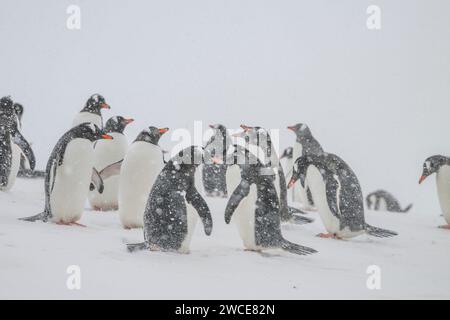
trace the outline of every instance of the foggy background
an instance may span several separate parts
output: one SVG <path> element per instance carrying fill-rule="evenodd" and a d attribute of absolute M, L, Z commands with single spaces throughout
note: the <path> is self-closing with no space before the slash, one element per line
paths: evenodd
<path fill-rule="evenodd" d="M 102 93 L 112 108 L 103 113 L 105 120 L 114 115 L 133 117 L 137 120 L 125 131 L 130 141 L 147 125 L 175 128 L 192 128 L 196 119 L 206 124 L 219 122 L 234 129 L 242 123 L 280 129 L 281 148 L 291 145 L 296 138 L 285 126 L 301 122 L 307 123 L 325 150 L 340 155 L 354 169 L 366 194 L 380 187 L 395 193 L 403 205 L 414 202 L 412 214 L 440 214 L 433 176 L 419 188 L 418 180 L 424 158 L 434 154 L 450 154 L 448 131 L 450 100 L 450 1 L 394 1 L 311 1 L 212 0 L 166 1 L 80 1 L 50 0 L 32 1 L 2 0 L 0 11 L 0 96 L 8 95 L 24 105 L 23 133 L 35 149 L 39 168 L 43 168 L 55 143 L 70 126 L 73 118 L 91 94 Z M 366 9 L 373 3 L 381 8 L 381 31 L 368 30 Z M 66 8 L 73 4 L 81 7 L 81 30 L 68 30 Z M 166 135 L 160 140 L 164 149 L 174 145 Z"/>

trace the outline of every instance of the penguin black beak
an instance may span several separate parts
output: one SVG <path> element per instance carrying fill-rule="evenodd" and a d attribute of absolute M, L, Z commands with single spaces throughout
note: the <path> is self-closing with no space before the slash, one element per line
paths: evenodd
<path fill-rule="evenodd" d="M 101 109 L 111 109 L 109 105 L 106 103 L 102 103 L 100 106 Z"/>
<path fill-rule="evenodd" d="M 101 134 L 102 139 L 111 140 L 113 140 L 113 137 L 112 136 L 107 134 L 103 134 L 102 136 Z"/>
<path fill-rule="evenodd" d="M 134 122 L 134 119 L 132 118 L 128 119 L 125 119 L 124 121 L 126 125 L 130 124 L 130 123 Z"/>
<path fill-rule="evenodd" d="M 160 134 L 163 134 L 167 132 L 168 130 L 169 132 L 169 128 L 162 128 L 158 129 Z"/>
<path fill-rule="evenodd" d="M 421 175 L 420 179 L 419 180 L 419 184 L 420 184 L 428 177 L 425 175 Z"/>
<path fill-rule="evenodd" d="M 293 178 L 291 178 L 288 184 L 287 188 L 289 189 L 294 186 L 294 183 L 295 185 L 297 179 Z"/>

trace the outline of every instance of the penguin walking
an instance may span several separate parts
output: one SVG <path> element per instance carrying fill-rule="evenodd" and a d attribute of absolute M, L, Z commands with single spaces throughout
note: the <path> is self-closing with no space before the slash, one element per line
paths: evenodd
<path fill-rule="evenodd" d="M 436 172 L 436 182 L 439 202 L 444 218 L 448 225 L 439 226 L 439 228 L 450 230 L 450 158 L 445 156 L 439 155 L 436 155 L 429 157 L 424 161 L 422 174 L 419 180 L 420 185 L 426 178 Z"/>
<path fill-rule="evenodd" d="M 257 126 L 253 127 L 245 125 L 241 125 L 242 130 L 244 131 L 233 135 L 237 137 L 245 138 L 249 146 L 256 146 L 255 155 L 258 159 L 263 160 L 266 167 L 265 169 L 269 175 L 275 174 L 275 186 L 279 199 L 281 218 L 283 222 L 289 222 L 297 224 L 304 224 L 313 222 L 315 220 L 301 215 L 306 214 L 302 210 L 289 206 L 287 199 L 287 185 L 283 169 L 280 163 L 279 158 L 271 139 L 269 132 L 265 129 Z"/>
<path fill-rule="evenodd" d="M 305 181 L 307 181 L 320 216 L 328 234 L 319 233 L 319 237 L 344 239 L 351 238 L 359 235 L 365 233 L 378 237 L 391 237 L 397 235 L 396 232 L 374 227 L 365 222 L 363 198 L 362 191 L 358 180 L 355 174 L 352 170 L 342 159 L 335 155 L 330 153 L 324 153 L 320 155 L 314 155 L 302 156 L 295 161 L 294 166 L 293 174 L 288 186 L 290 189 L 299 179 L 302 186 L 305 186 Z"/>
<path fill-rule="evenodd" d="M 119 217 L 124 229 L 139 228 L 143 227 L 143 220 L 145 208 L 149 194 L 156 179 L 160 173 L 164 166 L 163 150 L 158 144 L 161 136 L 169 130 L 168 128 L 158 128 L 151 126 L 149 128 L 140 132 L 136 139 L 130 146 L 126 154 L 122 163 L 119 181 Z"/>
<path fill-rule="evenodd" d="M 404 213 L 408 212 L 411 208 L 413 204 L 410 204 L 406 207 L 404 209 L 401 207 L 399 202 L 392 194 L 385 190 L 376 190 L 366 196 L 366 203 L 368 208 L 377 211 L 382 211 L 397 212 Z"/>
<path fill-rule="evenodd" d="M 20 125 L 16 115 L 13 102 L 10 97 L 4 97 L 0 99 L 0 190 L 5 191 L 10 190 L 13 186 L 19 170 L 22 155 L 25 156 L 31 169 L 34 170 L 35 164 L 35 157 L 30 145 L 21 133 L 19 129 Z"/>
<path fill-rule="evenodd" d="M 94 124 L 98 127 L 102 129 L 103 127 L 103 121 L 101 113 L 101 109 L 110 109 L 110 106 L 106 103 L 105 99 L 102 95 L 98 94 L 93 94 L 87 101 L 83 109 L 77 114 L 72 123 L 72 127 L 78 126 L 80 124 L 88 122 Z"/>
<path fill-rule="evenodd" d="M 227 166 L 224 164 L 204 164 L 202 170 L 202 179 L 206 195 L 210 197 L 227 197 L 226 172 Z M 222 161 L 225 159 L 228 148 L 231 144 L 231 139 L 227 132 L 226 127 L 220 124 L 217 124 L 209 126 L 213 130 L 213 135 L 205 145 L 205 154 L 219 157 Z"/>
<path fill-rule="evenodd" d="M 93 169 L 94 157 L 93 142 L 100 139 L 113 139 L 112 136 L 103 133 L 96 124 L 88 123 L 83 123 L 73 128 L 64 134 L 59 140 L 53 150 L 47 163 L 46 169 L 45 186 L 45 207 L 43 212 L 31 217 L 19 219 L 26 221 L 34 221 L 41 220 L 45 222 L 51 221 L 57 224 L 70 225 L 81 225 L 76 222 L 81 218 L 91 181 L 93 182 L 98 190 L 102 191 L 103 187 L 101 178 L 97 171 Z"/>
<path fill-rule="evenodd" d="M 193 233 L 197 222 L 197 214 L 201 218 L 204 228 L 205 234 L 210 235 L 212 231 L 213 223 L 210 211 L 206 202 L 195 187 L 195 172 L 198 165 L 203 162 L 203 156 L 202 151 L 198 148 L 193 146 L 180 151 L 177 155 L 167 162 L 155 182 L 149 196 L 144 215 L 144 236 L 145 242 L 136 244 L 129 244 L 127 247 L 130 252 L 138 250 L 147 249 L 155 251 L 175 251 L 181 253 L 188 253 L 191 239 Z"/>
<path fill-rule="evenodd" d="M 292 126 L 288 126 L 287 128 L 295 133 L 296 137 L 296 141 L 293 148 L 293 159 L 294 161 L 298 158 L 303 155 L 309 155 L 314 154 L 319 155 L 323 153 L 323 149 L 317 140 L 313 136 L 309 128 L 306 124 L 298 123 Z M 294 186 L 293 193 L 293 201 L 298 202 L 302 204 L 306 210 L 314 210 L 314 204 L 310 194 L 308 191 L 308 188 L 303 188 L 299 182 Z"/>
<path fill-rule="evenodd" d="M 115 116 L 107 120 L 103 131 L 114 138 L 111 140 L 99 140 L 94 143 L 94 168 L 99 172 L 102 177 L 104 185 L 103 193 L 99 193 L 97 189 L 91 190 L 88 195 L 89 202 L 92 208 L 99 211 L 118 210 L 119 174 L 113 175 L 108 177 L 102 176 L 102 171 L 112 165 L 122 161 L 127 151 L 128 143 L 124 133 L 126 126 L 133 122 L 133 119 L 127 119 L 121 116 Z"/>
<path fill-rule="evenodd" d="M 225 210 L 225 221 L 228 225 L 232 218 L 237 226 L 245 248 L 251 251 L 259 251 L 270 248 L 280 248 L 294 254 L 305 255 L 317 252 L 316 250 L 290 242 L 283 238 L 281 231 L 281 226 L 280 203 L 278 194 L 274 184 L 276 173 L 268 174 L 267 166 L 263 165 L 259 159 L 253 155 L 246 149 L 240 146 L 236 146 L 233 157 L 235 162 L 240 166 L 242 179 L 238 186 L 233 192 L 230 197 Z"/>

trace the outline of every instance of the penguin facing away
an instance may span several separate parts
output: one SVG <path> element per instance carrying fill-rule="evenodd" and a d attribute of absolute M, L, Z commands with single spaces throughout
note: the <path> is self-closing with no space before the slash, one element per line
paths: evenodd
<path fill-rule="evenodd" d="M 422 174 L 419 180 L 419 185 L 429 176 L 436 173 L 436 181 L 438 196 L 439 201 L 442 212 L 444 218 L 448 225 L 439 226 L 439 228 L 450 230 L 450 158 L 445 156 L 439 155 L 436 155 L 429 157 L 424 161 Z"/>
<path fill-rule="evenodd" d="M 294 161 L 301 156 L 306 155 L 310 155 L 314 154 L 318 155 L 323 153 L 323 149 L 317 140 L 313 136 L 309 127 L 305 124 L 301 123 L 296 123 L 298 124 L 291 126 L 286 127 L 295 133 L 296 137 L 296 141 L 293 148 L 293 159 Z M 307 188 L 303 188 L 299 182 L 294 186 L 293 197 L 293 201 L 296 202 L 302 203 L 306 210 L 314 210 L 314 204 L 311 198 L 308 194 Z"/>
<path fill-rule="evenodd" d="M 30 145 L 21 133 L 19 129 L 19 122 L 15 111 L 13 102 L 10 97 L 3 97 L 0 101 L 0 190 L 5 191 L 10 190 L 13 186 L 19 170 L 22 155 L 26 158 L 32 171 L 35 166 L 35 157 Z"/>
<path fill-rule="evenodd" d="M 188 253 L 191 239 L 196 223 L 198 214 L 202 221 L 206 235 L 210 235 L 212 230 L 213 223 L 210 211 L 205 201 L 201 196 L 196 188 L 194 179 L 196 167 L 203 162 L 203 154 L 200 148 L 193 146 L 180 151 L 176 156 L 169 160 L 160 173 L 153 186 L 149 196 L 144 215 L 144 236 L 145 242 L 136 244 L 130 244 L 126 246 L 130 252 L 138 250 L 147 249 L 155 251 L 173 251 L 181 253 Z"/>
<path fill-rule="evenodd" d="M 202 179 L 206 195 L 210 197 L 227 197 L 226 174 L 227 165 L 221 164 L 204 164 L 202 170 Z M 222 124 L 217 124 L 209 126 L 213 130 L 213 135 L 205 145 L 205 153 L 220 158 L 223 162 L 226 156 L 228 148 L 231 144 L 231 138 L 227 133 L 227 129 Z"/>
<path fill-rule="evenodd" d="M 44 222 L 51 221 L 57 224 L 70 225 L 81 225 L 76 222 L 81 218 L 91 181 L 93 182 L 98 190 L 102 191 L 103 187 L 103 183 L 101 178 L 97 171 L 93 168 L 94 157 L 93 142 L 100 139 L 113 139 L 112 136 L 105 134 L 95 124 L 89 123 L 83 123 L 73 128 L 67 132 L 59 139 L 50 156 L 46 166 L 45 189 L 45 207 L 43 212 L 31 217 L 19 219 L 32 222 L 39 220 Z"/>
<path fill-rule="evenodd" d="M 169 130 L 168 128 L 158 128 L 151 126 L 149 128 L 140 132 L 136 139 L 130 146 L 126 154 L 122 163 L 119 181 L 119 217 L 124 229 L 139 228 L 143 227 L 143 217 L 149 194 L 156 179 L 160 173 L 164 166 L 163 151 L 158 144 L 161 136 Z"/>
<path fill-rule="evenodd" d="M 127 151 L 128 145 L 127 139 L 123 133 L 127 125 L 128 125 L 134 121 L 133 119 L 127 119 L 121 116 L 115 116 L 107 120 L 103 131 L 114 138 L 111 140 L 99 140 L 94 143 L 94 168 L 99 172 L 102 177 L 104 185 L 104 189 L 102 193 L 100 193 L 95 189 L 90 191 L 88 196 L 91 207 L 95 210 L 118 210 L 118 197 L 120 169 L 117 175 L 112 175 L 107 178 L 101 174 L 104 169 L 123 160 L 124 157 Z"/>
<path fill-rule="evenodd" d="M 399 202 L 392 194 L 385 190 L 376 190 L 366 196 L 366 203 L 368 208 L 377 211 L 382 211 L 397 212 L 404 213 L 408 212 L 411 208 L 413 204 L 409 204 L 406 208 L 402 209 Z"/>
<path fill-rule="evenodd" d="M 225 221 L 228 225 L 232 218 L 236 224 L 246 250 L 255 251 L 272 248 L 280 248 L 294 254 L 305 255 L 317 252 L 316 250 L 296 244 L 290 242 L 283 238 L 281 231 L 281 225 L 280 204 L 278 195 L 274 184 L 275 180 L 275 173 L 268 175 L 267 167 L 261 163 L 260 159 L 251 154 L 248 150 L 238 145 L 233 156 L 234 160 L 240 167 L 242 179 L 239 185 L 233 192 L 230 197 L 225 210 Z"/>
<path fill-rule="evenodd" d="M 102 95 L 98 94 L 93 94 L 87 101 L 84 107 L 76 116 L 73 121 L 72 126 L 73 127 L 86 122 L 92 123 L 96 125 L 100 128 L 103 128 L 103 121 L 101 113 L 101 109 L 110 109 L 110 106 L 106 103 L 105 99 Z"/>
<path fill-rule="evenodd" d="M 362 191 L 358 180 L 355 174 L 352 170 L 342 159 L 335 155 L 330 153 L 324 153 L 320 155 L 314 155 L 302 156 L 295 161 L 294 166 L 293 174 L 288 186 L 289 188 L 293 186 L 298 179 L 304 187 L 306 179 L 307 180 L 315 203 L 325 228 L 329 234 L 322 233 L 317 236 L 328 238 L 347 239 L 366 233 L 376 237 L 391 237 L 397 235 L 396 232 L 371 226 L 365 222 L 363 198 Z"/>

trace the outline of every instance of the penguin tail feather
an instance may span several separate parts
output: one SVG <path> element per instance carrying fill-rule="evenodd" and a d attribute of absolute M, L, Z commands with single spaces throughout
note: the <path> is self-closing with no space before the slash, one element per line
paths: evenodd
<path fill-rule="evenodd" d="M 290 221 L 291 223 L 296 224 L 303 225 L 301 224 L 306 224 L 314 222 L 314 219 L 303 216 L 297 215 L 293 215 Z"/>
<path fill-rule="evenodd" d="M 31 222 L 34 222 L 39 220 L 43 220 L 43 219 L 45 212 L 41 212 L 41 213 L 29 217 L 19 218 L 19 220 Z"/>
<path fill-rule="evenodd" d="M 146 243 L 144 242 L 140 243 L 132 244 L 127 244 L 127 250 L 130 252 L 134 252 L 147 249 L 148 247 Z"/>
<path fill-rule="evenodd" d="M 398 235 L 398 233 L 393 231 L 376 227 L 366 224 L 365 227 L 366 232 L 370 235 L 377 237 L 383 238 L 384 237 L 392 237 Z"/>
<path fill-rule="evenodd" d="M 401 211 L 401 212 L 406 213 L 412 208 L 413 204 L 412 203 L 410 204 L 402 210 Z"/>
<path fill-rule="evenodd" d="M 316 250 L 308 247 L 299 245 L 288 241 L 282 238 L 280 247 L 284 250 L 294 254 L 303 255 L 307 255 L 312 254 L 318 252 Z"/>
<path fill-rule="evenodd" d="M 293 215 L 297 214 L 301 214 L 304 215 L 308 213 L 300 209 L 289 206 L 288 207 L 288 212 Z"/>

